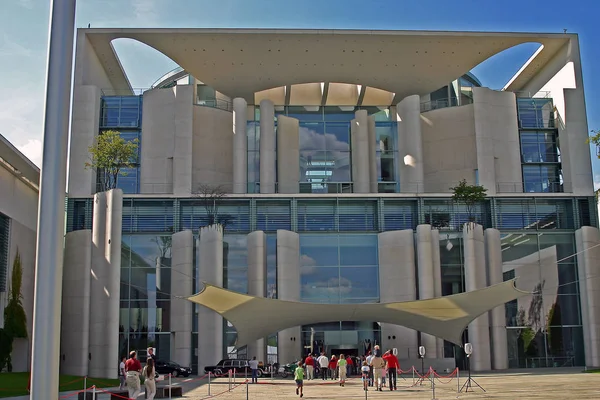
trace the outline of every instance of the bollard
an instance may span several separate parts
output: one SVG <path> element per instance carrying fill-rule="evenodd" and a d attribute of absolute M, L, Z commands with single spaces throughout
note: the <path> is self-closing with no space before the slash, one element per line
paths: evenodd
<path fill-rule="evenodd" d="M 211 372 L 209 372 L 208 375 L 208 396 L 211 396 L 211 390 L 210 392 L 211 385 L 210 387 L 211 383 Z"/>
<path fill-rule="evenodd" d="M 246 377 L 246 400 L 250 399 L 249 398 L 249 389 L 248 380 Z"/>
<path fill-rule="evenodd" d="M 96 400 L 96 386 L 94 386 L 96 385 L 92 386 L 92 399 L 95 400 Z"/>
<path fill-rule="evenodd" d="M 228 379 L 229 389 L 227 390 L 231 391 L 232 383 L 232 370 L 229 370 L 228 373 Z"/>
<path fill-rule="evenodd" d="M 83 391 L 84 395 L 83 398 L 87 400 L 87 376 L 84 376 L 84 387 Z"/>
<path fill-rule="evenodd" d="M 413 365 L 412 370 L 412 382 L 413 380 L 412 384 L 414 387 L 415 383 L 415 369 Z"/>
<path fill-rule="evenodd" d="M 433 370 L 431 370 L 432 384 L 432 400 L 436 400 L 435 393 L 435 373 L 434 375 Z"/>
<path fill-rule="evenodd" d="M 169 399 L 171 399 L 172 393 L 172 382 L 171 377 L 172 379 L 172 375 L 173 374 L 169 373 Z"/>
<path fill-rule="evenodd" d="M 460 391 L 460 376 L 458 367 L 456 367 L 457 377 L 457 393 L 461 392 Z"/>

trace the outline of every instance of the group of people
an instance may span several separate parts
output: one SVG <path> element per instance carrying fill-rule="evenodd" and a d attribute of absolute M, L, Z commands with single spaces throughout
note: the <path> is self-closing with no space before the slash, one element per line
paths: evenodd
<path fill-rule="evenodd" d="M 120 389 L 122 390 L 127 387 L 129 399 L 136 399 L 141 391 L 141 376 L 144 380 L 146 391 L 147 399 L 153 400 L 156 394 L 156 383 L 155 379 L 156 375 L 155 369 L 156 357 L 152 348 L 147 348 L 147 360 L 146 365 L 143 369 L 135 351 L 131 351 L 127 360 L 123 357 L 119 367 Z"/>
<path fill-rule="evenodd" d="M 299 361 L 295 370 L 294 377 L 296 384 L 296 394 L 303 398 L 303 381 L 314 379 L 319 375 L 323 381 L 329 378 L 339 380 L 339 385 L 343 387 L 347 378 L 350 374 L 351 367 L 354 363 L 351 357 L 340 354 L 339 359 L 333 354 L 330 360 L 323 351 L 317 359 L 313 354 L 308 354 L 305 360 Z M 362 365 L 360 369 L 363 384 L 363 388 L 366 392 L 369 387 L 375 386 L 375 390 L 382 391 L 385 384 L 386 375 L 389 376 L 389 390 L 397 390 L 397 374 L 400 366 L 397 358 L 390 349 L 382 355 L 380 347 L 376 345 L 372 354 L 371 352 L 361 358 Z"/>

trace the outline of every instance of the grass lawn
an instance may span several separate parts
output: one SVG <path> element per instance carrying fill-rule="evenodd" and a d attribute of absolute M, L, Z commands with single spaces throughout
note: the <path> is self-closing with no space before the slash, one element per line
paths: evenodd
<path fill-rule="evenodd" d="M 27 395 L 29 373 L 0 373 L 0 398 L 2 398 Z M 83 390 L 84 386 L 84 381 L 83 377 L 64 375 L 60 375 L 59 382 L 59 390 L 62 392 L 66 391 Z M 87 382 L 87 386 L 90 387 L 93 385 L 100 388 L 120 386 L 118 379 L 100 379 L 88 378 Z"/>

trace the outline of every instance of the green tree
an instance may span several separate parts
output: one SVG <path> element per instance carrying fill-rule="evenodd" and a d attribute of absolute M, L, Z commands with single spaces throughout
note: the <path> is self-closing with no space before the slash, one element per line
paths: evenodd
<path fill-rule="evenodd" d="M 465 205 L 469 219 L 469 222 L 475 222 L 475 218 L 473 214 L 476 206 L 480 204 L 485 200 L 487 189 L 479 185 L 469 185 L 464 178 L 457 186 L 449 188 L 453 193 L 452 198 L 454 202 Z"/>
<path fill-rule="evenodd" d="M 587 144 L 592 144 L 596 146 L 596 155 L 599 160 L 600 158 L 600 130 L 592 130 L 590 135 L 587 140 Z M 595 191 L 596 197 L 597 199 L 600 193 L 600 189 L 599 189 Z"/>
<path fill-rule="evenodd" d="M 22 302 L 22 295 L 21 291 L 23 272 L 20 254 L 17 248 L 17 252 L 13 264 L 11 279 L 11 287 L 9 291 L 9 297 L 7 305 L 4 310 L 4 328 L 2 333 L 0 333 L 0 341 L 3 349 L 0 352 L 0 371 L 6 366 L 9 372 L 12 370 L 11 360 L 10 356 L 12 352 L 12 345 L 15 338 L 27 338 L 27 324 L 26 314 Z"/>
<path fill-rule="evenodd" d="M 90 156 L 90 161 L 85 163 L 85 168 L 96 171 L 99 187 L 99 191 L 105 191 L 116 188 L 118 175 L 125 175 L 121 169 L 134 167 L 137 161 L 138 147 L 138 140 L 128 141 L 122 138 L 119 131 L 108 130 L 103 132 L 98 136 L 97 143 L 87 148 Z"/>

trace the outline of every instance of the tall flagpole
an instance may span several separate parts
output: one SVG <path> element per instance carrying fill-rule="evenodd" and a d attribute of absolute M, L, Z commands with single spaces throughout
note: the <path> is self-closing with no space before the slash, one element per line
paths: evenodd
<path fill-rule="evenodd" d="M 30 400 L 58 399 L 59 383 L 61 303 L 63 268 L 63 250 L 68 136 L 75 23 L 76 0 L 51 0 L 44 127 L 43 155 L 38 213 L 34 311 L 33 320 L 31 389 Z"/>

